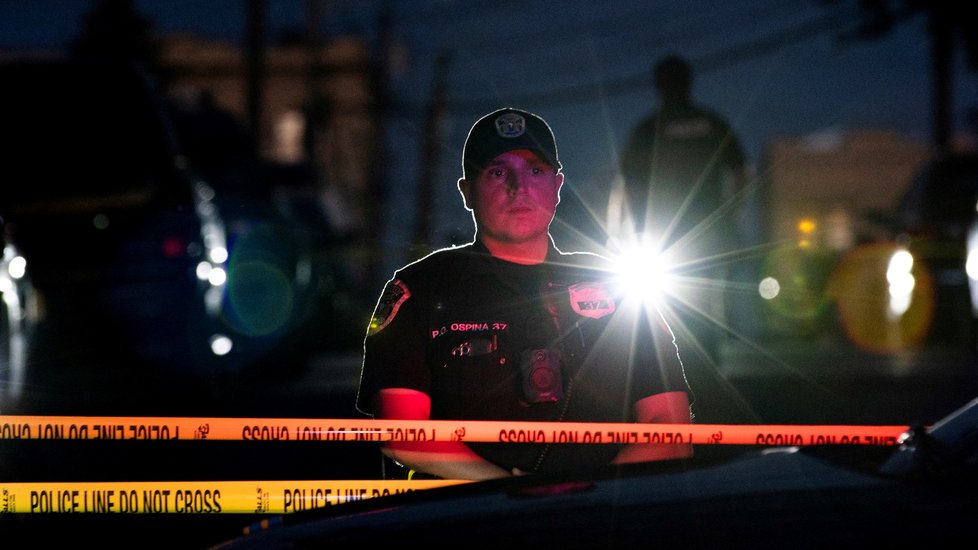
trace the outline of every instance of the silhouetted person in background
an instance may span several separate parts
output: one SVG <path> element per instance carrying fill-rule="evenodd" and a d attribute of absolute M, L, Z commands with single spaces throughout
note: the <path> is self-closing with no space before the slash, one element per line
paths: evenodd
<path fill-rule="evenodd" d="M 691 94 L 693 75 L 689 64 L 680 56 L 670 55 L 660 60 L 653 69 L 654 85 L 660 100 L 660 107 L 637 124 L 630 134 L 621 155 L 620 164 L 623 186 L 623 208 L 619 237 L 627 240 L 644 234 L 649 242 L 666 251 L 689 286 L 679 290 L 680 294 L 673 306 L 680 318 L 672 323 L 678 337 L 694 337 L 692 342 L 680 342 L 680 350 L 703 350 L 715 361 L 718 357 L 720 331 L 717 322 L 724 323 L 723 284 L 727 277 L 728 254 L 741 247 L 737 233 L 737 195 L 745 187 L 747 178 L 745 158 L 736 135 L 722 116 L 694 102 Z"/>

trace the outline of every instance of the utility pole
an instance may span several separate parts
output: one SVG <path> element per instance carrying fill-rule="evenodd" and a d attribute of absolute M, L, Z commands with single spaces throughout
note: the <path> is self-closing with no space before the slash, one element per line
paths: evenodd
<path fill-rule="evenodd" d="M 305 157 L 311 166 L 315 167 L 316 173 L 320 172 L 321 167 L 316 156 L 316 133 L 325 122 L 326 115 L 324 101 L 320 86 L 323 70 L 321 58 L 321 53 L 324 43 L 322 37 L 323 11 L 324 0 L 306 0 L 305 47 L 307 58 L 306 78 L 307 96 L 305 113 L 306 123 L 304 139 L 304 149 Z"/>
<path fill-rule="evenodd" d="M 369 168 L 367 195 L 375 200 L 366 200 L 366 229 L 362 232 L 360 243 L 365 254 L 366 282 L 373 284 L 384 281 L 379 275 L 379 268 L 382 262 L 383 248 L 379 245 L 382 225 L 381 213 L 386 210 L 387 194 L 384 187 L 387 177 L 387 162 L 386 124 L 389 113 L 388 87 L 392 41 L 392 22 L 390 3 L 385 2 L 380 11 L 378 18 L 377 48 L 372 65 L 373 76 L 372 81 L 374 104 L 372 116 L 375 139 Z"/>
<path fill-rule="evenodd" d="M 930 8 L 930 18 L 932 50 L 932 61 L 934 90 L 934 144 L 939 152 L 947 152 L 950 142 L 951 126 L 950 122 L 951 114 L 952 64 L 953 56 L 952 23 L 948 9 L 939 2 Z"/>
<path fill-rule="evenodd" d="M 449 55 L 442 53 L 436 58 L 435 80 L 430 99 L 425 111 L 423 148 L 419 176 L 415 228 L 412 245 L 417 248 L 417 255 L 421 255 L 430 250 L 433 239 L 433 217 L 434 191 L 436 187 L 437 167 L 440 156 L 439 152 L 443 142 L 444 126 L 447 113 L 447 75 L 449 63 Z"/>
<path fill-rule="evenodd" d="M 245 57 L 247 96 L 247 113 L 249 127 L 257 144 L 261 143 L 262 130 L 261 125 L 263 96 L 262 91 L 264 79 L 264 42 L 265 4 L 264 0 L 248 0 L 247 9 L 247 23 Z"/>

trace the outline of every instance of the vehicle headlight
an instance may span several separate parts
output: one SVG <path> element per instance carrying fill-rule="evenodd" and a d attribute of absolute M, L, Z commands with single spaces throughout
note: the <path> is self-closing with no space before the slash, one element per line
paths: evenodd
<path fill-rule="evenodd" d="M 914 260 L 910 252 L 904 249 L 898 249 L 890 258 L 887 266 L 886 275 L 889 299 L 887 311 L 890 318 L 896 318 L 904 314 L 910 308 L 915 281 L 912 271 Z"/>

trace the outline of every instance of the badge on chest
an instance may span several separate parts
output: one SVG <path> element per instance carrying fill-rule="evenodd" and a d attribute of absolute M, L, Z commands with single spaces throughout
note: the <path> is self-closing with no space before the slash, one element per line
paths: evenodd
<path fill-rule="evenodd" d="M 602 283 L 588 282 L 575 284 L 568 287 L 570 303 L 573 310 L 579 315 L 590 318 L 598 319 L 615 312 L 616 306 L 613 298 Z"/>

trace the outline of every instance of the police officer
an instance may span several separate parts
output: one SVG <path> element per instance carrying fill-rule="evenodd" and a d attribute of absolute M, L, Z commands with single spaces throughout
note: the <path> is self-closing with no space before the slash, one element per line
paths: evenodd
<path fill-rule="evenodd" d="M 617 293 L 609 260 L 590 253 L 563 253 L 556 248 L 549 232 L 564 178 L 550 126 L 538 115 L 507 107 L 485 115 L 471 127 L 463 149 L 463 176 L 457 183 L 466 209 L 472 212 L 476 234 L 469 244 L 439 250 L 396 271 L 384 288 L 367 331 L 357 409 L 376 418 L 397 419 L 691 423 L 690 394 L 670 329 L 657 311 L 651 313 Z M 530 473 L 588 473 L 612 464 L 688 457 L 692 451 L 690 444 L 584 445 L 531 443 L 386 442 L 382 453 L 409 470 L 442 478 L 478 480 Z"/>
<path fill-rule="evenodd" d="M 748 167 L 738 138 L 728 122 L 716 112 L 696 103 L 692 97 L 693 72 L 687 60 L 671 53 L 658 61 L 652 71 L 655 89 L 660 99 L 659 108 L 641 120 L 629 134 L 619 159 L 622 178 L 626 221 L 618 224 L 652 241 L 668 253 L 680 274 L 696 288 L 677 299 L 672 310 L 679 316 L 672 323 L 687 361 L 700 357 L 714 364 L 719 361 L 719 348 L 726 316 L 724 298 L 732 255 L 742 247 L 738 222 L 748 178 Z"/>

